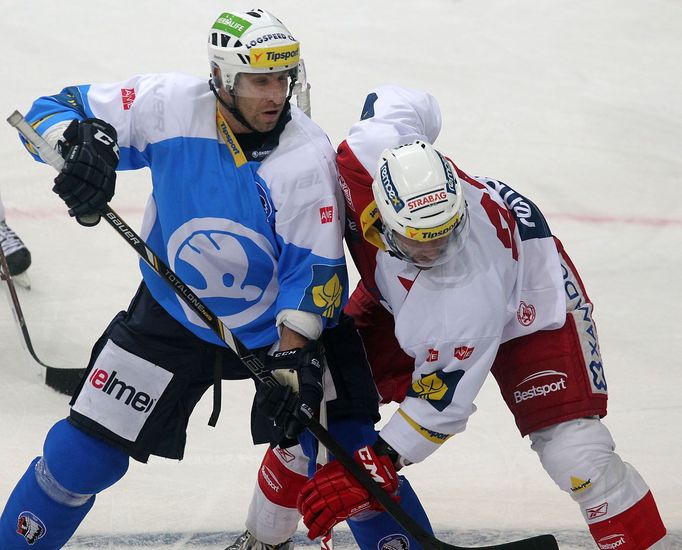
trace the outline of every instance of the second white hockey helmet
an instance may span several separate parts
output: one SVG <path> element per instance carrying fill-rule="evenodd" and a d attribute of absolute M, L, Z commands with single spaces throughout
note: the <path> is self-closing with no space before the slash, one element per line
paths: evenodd
<path fill-rule="evenodd" d="M 208 43 L 208 53 L 214 86 L 218 89 L 223 88 L 230 91 L 235 84 L 239 73 L 269 73 L 283 71 L 289 71 L 294 82 L 296 78 L 296 72 L 300 57 L 300 45 L 280 20 L 267 11 L 258 8 L 242 13 L 222 13 L 215 22 L 209 32 Z"/>
<path fill-rule="evenodd" d="M 461 248 L 468 233 L 469 221 L 466 201 L 463 195 L 462 186 L 453 164 L 428 143 L 418 140 L 412 143 L 383 151 L 372 186 L 374 196 L 382 221 L 382 239 L 387 248 L 397 257 L 423 268 L 428 268 L 448 262 Z"/>

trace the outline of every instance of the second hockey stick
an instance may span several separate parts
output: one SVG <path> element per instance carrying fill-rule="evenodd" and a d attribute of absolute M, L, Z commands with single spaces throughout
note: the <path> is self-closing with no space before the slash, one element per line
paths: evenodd
<path fill-rule="evenodd" d="M 258 380 L 268 386 L 280 385 L 265 366 L 222 322 L 191 290 L 189 286 L 182 281 L 110 207 L 106 206 L 101 211 L 102 216 L 128 243 L 138 254 L 175 292 L 178 297 L 203 319 L 204 323 L 232 350 Z M 340 462 L 358 481 L 386 510 L 399 523 L 418 541 L 423 548 L 430 550 L 475 550 L 471 548 L 452 545 L 439 540 L 427 531 L 384 491 L 323 426 L 317 419 L 312 418 L 306 427 L 314 437 L 337 458 Z M 43 160 L 60 172 L 65 161 L 31 126 L 19 112 L 15 111 L 7 120 L 36 149 Z M 547 534 L 507 543 L 476 548 L 483 550 L 558 550 L 556 539 L 551 535 Z"/>
<path fill-rule="evenodd" d="M 2 248 L 0 246 L 0 278 L 6 282 L 9 294 L 10 304 L 12 308 L 15 319 L 17 323 L 27 349 L 32 358 L 40 365 L 47 369 L 55 368 L 42 362 L 36 353 L 34 349 L 15 287 L 11 277 L 8 264 Z"/>
<path fill-rule="evenodd" d="M 21 306 L 14 282 L 9 270 L 9 266 L 1 246 L 0 248 L 0 278 L 6 282 L 8 293 L 10 307 L 24 344 L 25 348 L 36 363 L 45 369 L 45 383 L 55 390 L 63 394 L 72 395 L 84 371 L 83 369 L 63 368 L 52 367 L 41 360 L 35 351 Z"/>

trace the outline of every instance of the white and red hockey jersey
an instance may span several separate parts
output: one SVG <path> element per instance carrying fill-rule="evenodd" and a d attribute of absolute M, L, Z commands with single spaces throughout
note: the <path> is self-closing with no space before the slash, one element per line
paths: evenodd
<path fill-rule="evenodd" d="M 420 269 L 372 247 L 371 225 L 375 219 L 370 184 L 382 149 L 425 138 L 431 142 L 438 134 L 440 119 L 437 103 L 427 94 L 392 86 L 383 86 L 370 93 L 363 109 L 363 119 L 354 125 L 346 141 L 341 144 L 337 161 L 344 180 L 348 208 L 347 239 L 357 265 L 367 289 L 392 312 L 395 322 L 395 335 L 400 346 L 413 360 L 411 385 L 398 410 L 381 430 L 381 436 L 404 457 L 413 462 L 422 461 L 451 436 L 464 430 L 469 416 L 475 411 L 474 400 L 490 370 L 501 343 L 538 331 L 561 328 L 566 320 L 566 303 L 560 260 L 555 241 L 543 216 L 533 203 L 502 182 L 485 178 L 471 177 L 458 169 L 468 206 L 471 227 L 466 245 L 457 258 L 448 264 L 427 270 Z"/>
<path fill-rule="evenodd" d="M 566 303 L 560 261 L 555 242 L 542 215 L 535 205 L 502 182 L 481 178 L 472 178 L 458 170 L 469 209 L 470 232 L 462 252 L 448 264 L 423 271 L 382 251 L 377 256 L 376 283 L 386 305 L 394 313 L 396 337 L 402 349 L 415 360 L 412 384 L 398 410 L 381 431 L 381 436 L 403 456 L 414 462 L 423 460 L 449 437 L 464 430 L 468 417 L 475 411 L 474 400 L 495 360 L 500 344 L 537 331 L 561 328 L 566 320 Z"/>

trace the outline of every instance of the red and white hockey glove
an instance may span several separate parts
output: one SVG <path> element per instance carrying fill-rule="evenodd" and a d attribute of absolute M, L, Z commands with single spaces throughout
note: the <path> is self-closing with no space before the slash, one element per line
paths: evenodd
<path fill-rule="evenodd" d="M 309 530 L 308 537 L 314 539 L 326 533 L 338 523 L 367 510 L 383 510 L 383 508 L 354 477 L 347 469 L 335 459 L 321 468 L 306 482 L 298 496 L 297 507 L 303 518 L 304 523 Z M 391 458 L 385 455 L 377 455 L 371 446 L 366 446 L 356 451 L 354 459 L 363 466 L 374 480 L 397 501 L 398 477 Z"/>

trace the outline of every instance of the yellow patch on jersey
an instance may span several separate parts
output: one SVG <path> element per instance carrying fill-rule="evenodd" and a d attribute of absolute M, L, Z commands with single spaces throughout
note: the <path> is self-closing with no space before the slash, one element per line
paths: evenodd
<path fill-rule="evenodd" d="M 327 282 L 322 285 L 313 287 L 312 292 L 313 300 L 315 305 L 324 310 L 322 314 L 324 317 L 333 318 L 335 314 L 336 308 L 340 309 L 343 291 L 343 286 L 337 274 L 334 274 Z"/>
<path fill-rule="evenodd" d="M 439 377 L 437 373 L 433 373 L 412 383 L 412 389 L 419 398 L 430 400 L 442 400 L 448 390 L 447 384 Z"/>
<path fill-rule="evenodd" d="M 577 477 L 571 476 L 571 491 L 574 493 L 578 493 L 590 487 L 592 484 L 590 479 L 586 480 Z"/>

